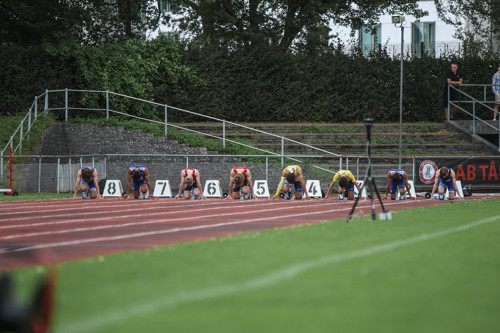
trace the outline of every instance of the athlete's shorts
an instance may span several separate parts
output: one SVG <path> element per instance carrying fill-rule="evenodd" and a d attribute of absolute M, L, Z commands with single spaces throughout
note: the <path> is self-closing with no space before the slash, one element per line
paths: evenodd
<path fill-rule="evenodd" d="M 441 178 L 439 180 L 439 186 L 447 187 L 449 192 L 455 192 L 454 186 L 452 181 L 448 182 L 443 182 Z"/>
<path fill-rule="evenodd" d="M 352 180 L 349 180 L 348 186 L 346 190 L 349 191 L 354 191 L 354 182 L 353 184 Z"/>
<path fill-rule="evenodd" d="M 292 184 L 290 184 L 286 179 L 284 184 L 288 184 L 289 186 L 293 185 L 295 190 L 295 192 L 302 192 L 303 190 L 302 185 L 300 181 L 297 181 Z"/>
<path fill-rule="evenodd" d="M 496 92 L 494 93 L 495 95 L 495 104 L 500 104 L 500 92 Z"/>
<path fill-rule="evenodd" d="M 88 182 L 83 179 L 82 178 L 81 183 L 87 184 L 88 186 L 88 190 L 91 191 L 97 191 L 96 186 L 94 182 L 94 178 L 92 178 L 92 180 Z"/>
<path fill-rule="evenodd" d="M 191 186 L 187 186 L 189 185 L 184 184 L 184 191 L 192 191 L 190 190 L 198 188 L 198 185 L 196 181 L 195 180 Z"/>
<path fill-rule="evenodd" d="M 398 183 L 397 181 L 397 183 L 391 180 L 390 190 L 390 194 L 396 194 L 396 192 L 399 192 L 398 189 L 405 188 L 404 181 L 402 178 Z"/>
<path fill-rule="evenodd" d="M 134 179 L 132 183 L 133 189 L 133 191 L 139 191 L 141 186 L 143 185 L 141 184 L 146 184 L 146 180 L 145 179 L 139 182 L 136 182 Z"/>
<path fill-rule="evenodd" d="M 241 189 L 241 187 L 248 186 L 248 183 L 247 178 L 245 178 L 243 184 L 240 186 L 236 186 L 236 184 L 233 184 L 233 192 L 239 192 Z"/>

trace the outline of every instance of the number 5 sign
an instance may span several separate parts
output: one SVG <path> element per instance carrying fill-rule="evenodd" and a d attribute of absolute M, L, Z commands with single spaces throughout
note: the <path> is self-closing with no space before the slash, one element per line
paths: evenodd
<path fill-rule="evenodd" d="M 206 197 L 214 197 L 221 198 L 222 196 L 219 180 L 207 180 L 205 184 L 204 191 L 205 198 Z"/>
<path fill-rule="evenodd" d="M 254 195 L 257 197 L 265 197 L 269 198 L 270 196 L 268 188 L 268 185 L 266 180 L 256 180 L 254 183 Z"/>

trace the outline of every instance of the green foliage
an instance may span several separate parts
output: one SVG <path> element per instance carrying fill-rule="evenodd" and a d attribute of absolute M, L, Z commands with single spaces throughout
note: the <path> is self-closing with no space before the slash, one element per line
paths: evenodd
<path fill-rule="evenodd" d="M 192 111 L 205 115 L 237 122 L 360 122 L 367 117 L 373 117 L 378 122 L 393 122 L 399 119 L 400 60 L 388 57 L 384 52 L 366 57 L 358 50 L 346 55 L 341 45 L 318 54 L 302 53 L 284 53 L 278 48 L 267 45 L 252 46 L 230 49 L 208 45 L 184 45 L 165 37 L 150 41 L 132 40 L 98 46 L 87 47 L 70 42 L 42 47 L 26 47 L 7 46 L 1 49 L 0 65 L 4 68 L 0 75 L 0 114 L 7 114 L 25 108 L 32 103 L 34 95 L 49 89 L 61 88 L 106 90 Z M 489 66 L 493 60 L 474 57 L 459 58 L 451 57 L 437 59 L 429 57 L 405 59 L 403 75 L 403 120 L 407 122 L 443 120 L 443 98 L 444 78 L 451 62 L 457 62 L 465 83 L 490 83 L 493 72 Z M 129 114 L 159 120 L 164 119 L 164 107 L 110 95 L 110 109 Z M 105 109 L 105 94 L 98 95 L 82 94 L 71 98 L 73 106 Z M 177 111 L 169 113 L 169 121 L 200 121 L 191 115 Z M 482 89 L 467 88 L 467 93 L 482 99 Z M 83 111 L 75 111 L 74 115 L 86 117 Z M 61 98 L 58 103 L 63 106 Z"/>
<path fill-rule="evenodd" d="M 22 144 L 22 152 L 16 152 L 16 154 L 32 152 L 40 143 L 44 130 L 50 126 L 55 121 L 53 116 L 49 114 L 50 115 L 40 115 L 33 124 L 28 135 L 28 123 L 26 120 L 23 124 L 23 130 L 24 138 Z M 8 143 L 12 135 L 24 117 L 24 116 L 9 116 L 3 117 L 0 123 L 0 149 L 3 149 Z M 13 145 L 14 148 L 19 144 L 19 133 L 14 136 Z M 3 153 L 8 155 L 8 150 Z"/>
<path fill-rule="evenodd" d="M 194 77 L 191 71 L 185 66 L 180 63 L 180 45 L 168 37 L 160 37 L 148 42 L 141 40 L 129 40 L 119 43 L 111 43 L 100 46 L 86 47 L 69 42 L 59 45 L 46 47 L 49 53 L 64 59 L 69 64 L 74 64 L 76 90 L 81 89 L 105 91 L 106 90 L 146 100 L 177 105 L 187 98 L 182 87 Z M 137 116 L 153 119 L 163 119 L 163 108 L 132 100 L 110 96 L 110 107 L 114 110 Z M 92 108 L 105 108 L 105 95 L 94 95 L 83 95 L 78 101 L 81 107 Z"/>

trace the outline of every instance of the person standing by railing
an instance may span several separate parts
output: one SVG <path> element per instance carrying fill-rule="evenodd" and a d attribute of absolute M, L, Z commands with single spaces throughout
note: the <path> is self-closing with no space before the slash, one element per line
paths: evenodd
<path fill-rule="evenodd" d="M 500 103 L 500 64 L 497 64 L 497 71 L 492 77 L 492 90 L 495 95 L 495 102 L 493 116 L 493 117 L 494 122 L 497 118 L 497 114 L 499 109 Z"/>
<path fill-rule="evenodd" d="M 443 95 L 444 99 L 445 119 L 448 119 L 448 89 L 450 93 L 449 100 L 454 101 L 458 101 L 458 95 L 457 91 L 453 88 L 449 88 L 448 85 L 452 85 L 453 87 L 457 88 L 463 84 L 463 78 L 462 74 L 458 70 L 458 64 L 452 63 L 449 71 L 447 72 Z M 453 119 L 454 114 L 456 110 L 455 106 L 451 107 L 450 119 Z"/>

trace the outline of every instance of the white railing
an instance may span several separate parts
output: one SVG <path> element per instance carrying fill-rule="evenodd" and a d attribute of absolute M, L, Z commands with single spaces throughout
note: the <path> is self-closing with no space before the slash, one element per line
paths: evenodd
<path fill-rule="evenodd" d="M 28 112 L 10 138 L 7 144 L 0 153 L 0 177 L 3 177 L 3 173 L 4 153 L 9 147 L 13 147 L 13 152 L 21 152 L 23 141 L 29 133 L 38 116 L 38 101 L 43 98 L 44 102 L 43 112 L 64 111 L 64 121 L 68 120 L 72 111 L 96 111 L 105 113 L 106 119 L 109 119 L 111 114 L 116 114 L 148 122 L 164 125 L 164 135 L 167 136 L 168 132 L 168 126 L 181 130 L 205 136 L 222 141 L 223 148 L 226 148 L 226 143 L 231 143 L 256 150 L 256 151 L 281 157 L 282 164 L 284 163 L 285 149 L 285 143 L 291 143 L 305 147 L 317 153 L 333 157 L 341 157 L 341 155 L 306 144 L 298 141 L 250 127 L 214 117 L 179 108 L 126 95 L 109 91 L 84 90 L 70 89 L 46 90 L 43 94 L 36 96 Z M 226 129 L 228 125 L 249 131 L 266 135 L 272 138 L 280 140 L 281 152 L 278 153 L 249 145 L 227 138 Z M 168 122 L 168 113 L 174 111 L 199 117 L 205 120 L 221 123 L 222 135 L 218 136 L 210 133 L 206 133 L 173 124 Z M 112 101 L 110 99 L 113 95 L 123 99 L 144 103 L 151 106 L 162 108 L 163 114 L 163 121 L 141 117 L 113 109 Z M 70 100 L 70 93 L 87 94 L 96 94 L 105 97 L 105 107 L 100 107 L 88 108 L 76 105 L 71 105 Z M 57 97 L 59 93 L 64 93 L 63 104 L 50 106 L 50 102 Z M 23 131 L 26 120 L 28 124 L 27 128 Z M 14 146 L 15 139 L 19 142 Z M 300 163 L 300 160 L 296 159 L 294 160 Z"/>
<path fill-rule="evenodd" d="M 498 134 L 498 150 L 500 150 L 500 119 L 499 112 L 494 110 L 494 108 L 490 106 L 495 104 L 495 100 L 488 99 L 488 93 L 491 92 L 492 84 L 464 84 L 459 88 L 448 84 L 448 107 L 447 120 L 450 121 L 450 108 L 455 108 L 461 112 L 466 114 L 472 118 L 472 134 L 476 134 L 476 127 L 478 123 L 490 128 L 494 132 Z M 492 124 L 491 122 L 483 119 L 479 116 L 477 111 L 478 105 L 489 111 L 489 115 L 496 113 L 497 122 Z M 481 94 L 481 98 L 472 96 L 472 92 L 466 93 L 467 90 L 474 87 L 480 87 L 482 91 Z M 458 101 L 450 100 L 450 91 L 455 91 L 460 96 Z M 468 105 L 472 109 L 465 109 Z"/>

